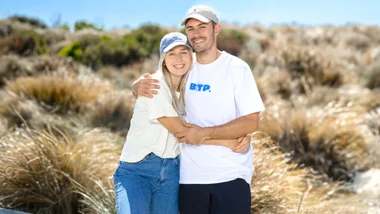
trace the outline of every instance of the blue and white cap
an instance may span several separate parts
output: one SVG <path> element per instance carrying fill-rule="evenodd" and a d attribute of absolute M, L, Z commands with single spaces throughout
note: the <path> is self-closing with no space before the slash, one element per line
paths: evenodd
<path fill-rule="evenodd" d="M 173 48 L 177 46 L 182 45 L 187 46 L 190 50 L 191 48 L 191 47 L 187 40 L 187 37 L 183 34 L 179 32 L 173 32 L 165 35 L 162 39 L 160 43 L 160 55 L 162 55 L 162 53 L 166 53 L 167 52 Z"/>

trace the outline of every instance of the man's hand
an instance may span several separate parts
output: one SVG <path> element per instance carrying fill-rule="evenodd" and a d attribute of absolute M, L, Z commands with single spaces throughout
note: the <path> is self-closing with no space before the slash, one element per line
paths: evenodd
<path fill-rule="evenodd" d="M 150 98 L 153 98 L 153 95 L 157 94 L 156 88 L 157 89 L 159 89 L 161 87 L 158 85 L 159 81 L 155 79 L 152 79 L 151 75 L 148 73 L 147 73 L 133 83 L 132 88 L 133 94 L 137 99 L 137 96 L 142 96 Z"/>
<path fill-rule="evenodd" d="M 231 149 L 233 152 L 238 153 L 243 153 L 247 152 L 250 147 L 251 138 L 250 135 L 246 135 L 248 136 L 238 138 L 239 143 L 236 147 Z"/>
<path fill-rule="evenodd" d="M 194 124 L 184 123 L 185 126 L 189 128 L 185 131 L 177 133 L 175 135 L 179 140 L 181 142 L 187 141 L 185 142 L 189 144 L 196 145 L 203 144 L 206 139 L 207 141 L 207 133 L 203 130 L 206 130 Z"/>

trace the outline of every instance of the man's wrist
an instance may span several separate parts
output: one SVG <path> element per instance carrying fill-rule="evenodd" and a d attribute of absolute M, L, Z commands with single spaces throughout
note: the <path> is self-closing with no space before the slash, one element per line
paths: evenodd
<path fill-rule="evenodd" d="M 212 128 L 202 128 L 202 135 L 204 136 L 205 140 L 209 140 L 213 139 L 212 135 L 213 131 Z"/>

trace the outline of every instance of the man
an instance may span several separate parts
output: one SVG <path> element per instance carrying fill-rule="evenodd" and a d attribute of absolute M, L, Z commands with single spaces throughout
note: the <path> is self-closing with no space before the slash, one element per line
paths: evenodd
<path fill-rule="evenodd" d="M 175 134 L 178 139 L 186 142 L 182 147 L 180 171 L 179 208 L 181 214 L 236 213 L 243 214 L 250 213 L 251 196 L 250 191 L 250 184 L 253 172 L 253 165 L 252 148 L 243 154 L 236 153 L 225 147 L 220 146 L 198 145 L 206 139 L 232 139 L 244 136 L 257 130 L 259 125 L 259 113 L 264 111 L 264 106 L 251 71 L 248 65 L 242 60 L 223 51 L 217 49 L 216 41 L 221 28 L 217 14 L 209 7 L 201 5 L 196 5 L 189 10 L 182 22 L 186 29 L 187 38 L 195 53 L 196 60 L 193 64 L 193 68 L 188 78 L 185 96 L 186 110 L 186 118 L 189 127 L 188 131 Z M 134 84 L 134 93 L 143 96 L 151 96 L 155 87 L 150 84 L 154 80 L 141 80 Z"/>

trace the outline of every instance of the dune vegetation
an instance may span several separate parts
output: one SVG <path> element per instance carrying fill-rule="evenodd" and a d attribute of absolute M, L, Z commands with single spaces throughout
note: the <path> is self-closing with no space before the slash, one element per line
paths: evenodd
<path fill-rule="evenodd" d="M 131 92 L 131 84 L 144 73 L 153 73 L 156 68 L 160 38 L 166 33 L 178 29 L 168 28 L 151 24 L 145 24 L 136 29 L 104 30 L 90 23 L 79 21 L 72 32 L 66 25 L 50 28 L 42 22 L 28 17 L 14 16 L 0 21 L 0 207 L 34 213 L 116 213 L 112 178 L 129 126 L 135 100 Z M 362 195 L 353 185 L 356 174 L 380 167 L 380 27 L 355 25 L 337 26 L 311 26 L 275 25 L 268 27 L 257 25 L 236 26 L 224 23 L 218 42 L 219 48 L 242 58 L 250 65 L 267 110 L 260 115 L 260 130 L 253 135 L 255 173 L 252 182 L 252 213 L 367 213 L 380 208 L 380 204 L 369 203 L 375 196 Z"/>

